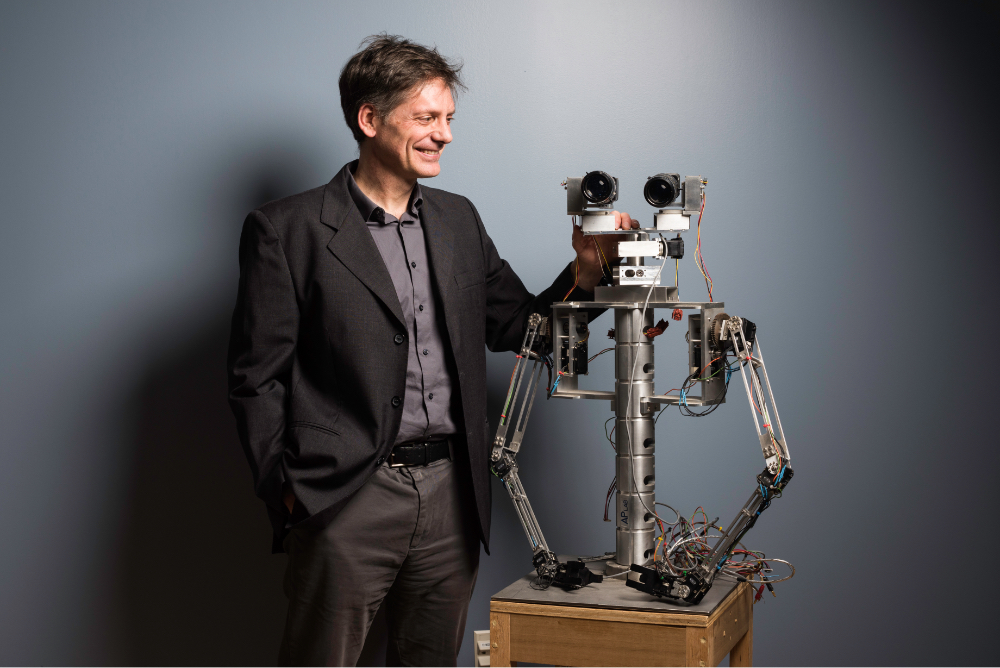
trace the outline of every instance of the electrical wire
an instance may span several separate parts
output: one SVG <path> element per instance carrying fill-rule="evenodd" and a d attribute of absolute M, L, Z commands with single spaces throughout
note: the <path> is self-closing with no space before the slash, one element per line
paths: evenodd
<path fill-rule="evenodd" d="M 594 242 L 598 250 L 600 256 L 608 270 L 609 279 L 613 272 L 603 250 L 600 244 L 595 237 Z"/>
<path fill-rule="evenodd" d="M 733 371 L 728 358 L 721 356 L 714 359 L 707 365 L 697 372 L 690 375 L 685 381 L 680 389 L 680 401 L 677 406 L 682 415 L 694 417 L 704 417 L 715 411 L 724 401 L 728 393 L 729 384 Z M 725 383 L 718 401 L 707 409 L 700 412 L 692 411 L 686 400 L 687 393 L 696 383 L 709 380 L 723 371 L 726 371 Z M 700 377 L 703 372 L 720 359 L 724 360 L 724 365 L 707 377 Z"/>
<path fill-rule="evenodd" d="M 667 508 L 674 512 L 677 518 L 673 523 L 663 521 L 663 524 L 666 524 L 672 526 L 676 525 L 681 519 L 680 513 L 675 509 L 671 506 L 665 503 L 659 502 L 655 502 L 654 505 L 659 505 Z"/>
<path fill-rule="evenodd" d="M 557 376 L 555 381 L 552 385 L 551 389 L 549 392 L 548 397 L 551 398 L 555 392 L 558 385 L 563 375 L 566 373 L 562 371 L 558 371 Z"/>
<path fill-rule="evenodd" d="M 699 214 L 697 225 L 697 238 L 695 254 L 695 262 L 705 280 L 710 302 L 714 302 L 713 291 L 714 285 L 705 265 L 701 250 L 701 222 L 706 203 L 706 198 L 703 193 L 702 198 L 702 203 Z"/>
<path fill-rule="evenodd" d="M 678 522 L 667 532 L 661 524 L 661 534 L 656 540 L 654 552 L 654 567 L 673 576 L 681 576 L 701 565 L 711 554 L 713 549 L 708 540 L 722 537 L 709 531 L 724 531 L 717 523 L 717 519 L 710 521 L 703 508 L 699 507 L 690 518 L 678 516 Z M 752 585 L 760 584 L 754 601 L 759 601 L 765 587 L 774 593 L 773 585 L 791 578 L 795 573 L 794 565 L 783 559 L 769 558 L 761 552 L 748 549 L 737 540 L 736 546 L 726 558 L 718 573 L 729 577 L 749 581 Z M 789 572 L 785 575 L 778 575 L 771 566 L 772 562 L 783 565 Z M 703 519 L 695 520 L 700 511 Z"/>
<path fill-rule="evenodd" d="M 610 485 L 607 493 L 606 498 L 604 509 L 604 521 L 607 522 L 613 521 L 609 517 L 609 507 L 612 495 L 613 495 L 617 488 L 617 475 L 612 481 Z"/>
<path fill-rule="evenodd" d="M 572 293 L 577 287 L 579 283 L 579 259 L 575 260 L 576 272 L 576 276 L 575 281 L 573 285 L 561 301 L 565 302 Z"/>
<path fill-rule="evenodd" d="M 599 356 L 607 352 L 614 350 L 614 347 L 610 347 L 602 350 L 594 355 L 588 359 L 588 364 L 598 357 Z M 589 339 L 589 335 L 588 333 L 588 337 Z"/>
<path fill-rule="evenodd" d="M 575 260 L 576 270 L 576 276 L 575 281 L 573 285 L 561 301 L 565 302 L 579 284 L 579 257 Z M 575 229 L 576 225 L 576 218 L 575 214 L 572 218 L 572 223 Z"/>

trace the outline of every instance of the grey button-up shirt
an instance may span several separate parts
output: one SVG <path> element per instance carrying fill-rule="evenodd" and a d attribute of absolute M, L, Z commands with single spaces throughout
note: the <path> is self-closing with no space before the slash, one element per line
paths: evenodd
<path fill-rule="evenodd" d="M 419 185 L 415 185 L 406 211 L 399 220 L 371 201 L 360 189 L 349 170 L 348 187 L 350 194 L 366 223 L 391 277 L 405 321 L 407 336 L 405 343 L 409 349 L 402 419 L 396 443 L 440 437 L 457 433 L 452 413 L 452 389 L 454 385 L 445 354 L 443 314 L 433 292 L 430 270 L 420 212 L 423 201 Z"/>

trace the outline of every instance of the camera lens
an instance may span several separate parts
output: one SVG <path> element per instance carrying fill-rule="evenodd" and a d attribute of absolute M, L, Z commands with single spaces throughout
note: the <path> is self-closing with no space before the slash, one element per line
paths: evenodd
<path fill-rule="evenodd" d="M 660 173 L 648 179 L 644 187 L 644 196 L 647 202 L 651 205 L 658 208 L 662 208 L 673 202 L 678 196 L 680 192 L 679 176 L 675 174 Z"/>
<path fill-rule="evenodd" d="M 603 205 L 611 203 L 617 199 L 617 183 L 608 173 L 601 171 L 593 171 L 586 174 L 581 181 L 581 188 L 584 198 L 593 204 L 598 205 Z"/>

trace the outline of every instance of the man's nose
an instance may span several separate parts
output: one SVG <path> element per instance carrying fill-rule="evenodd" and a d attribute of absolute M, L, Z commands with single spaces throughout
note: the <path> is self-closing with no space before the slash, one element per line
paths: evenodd
<path fill-rule="evenodd" d="M 452 136 L 449 123 L 445 120 L 442 120 L 437 123 L 437 126 L 432 134 L 432 140 L 446 144 L 452 142 Z"/>

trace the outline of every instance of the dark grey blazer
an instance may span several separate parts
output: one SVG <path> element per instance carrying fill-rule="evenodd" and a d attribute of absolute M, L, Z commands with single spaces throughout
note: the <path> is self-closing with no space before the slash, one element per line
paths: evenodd
<path fill-rule="evenodd" d="M 282 484 L 289 482 L 304 511 L 303 526 L 319 527 L 328 522 L 388 456 L 400 423 L 405 384 L 407 350 L 395 337 L 406 332 L 398 299 L 383 260 L 345 185 L 347 166 L 325 186 L 267 204 L 249 214 L 244 224 L 239 253 L 241 273 L 229 349 L 229 399 L 252 472 L 257 495 L 265 501 L 275 531 L 274 550 L 279 552 L 290 518 L 282 502 Z M 495 249 L 474 206 L 465 197 L 423 186 L 422 217 L 434 285 L 443 313 L 461 409 L 456 458 L 474 495 L 482 541 L 488 548 L 491 499 L 485 351 L 518 350 L 530 312 L 548 314 L 552 302 L 562 298 L 574 282 L 570 264 L 547 290 L 533 297 Z M 591 295 L 578 288 L 572 299 L 591 299 Z"/>

